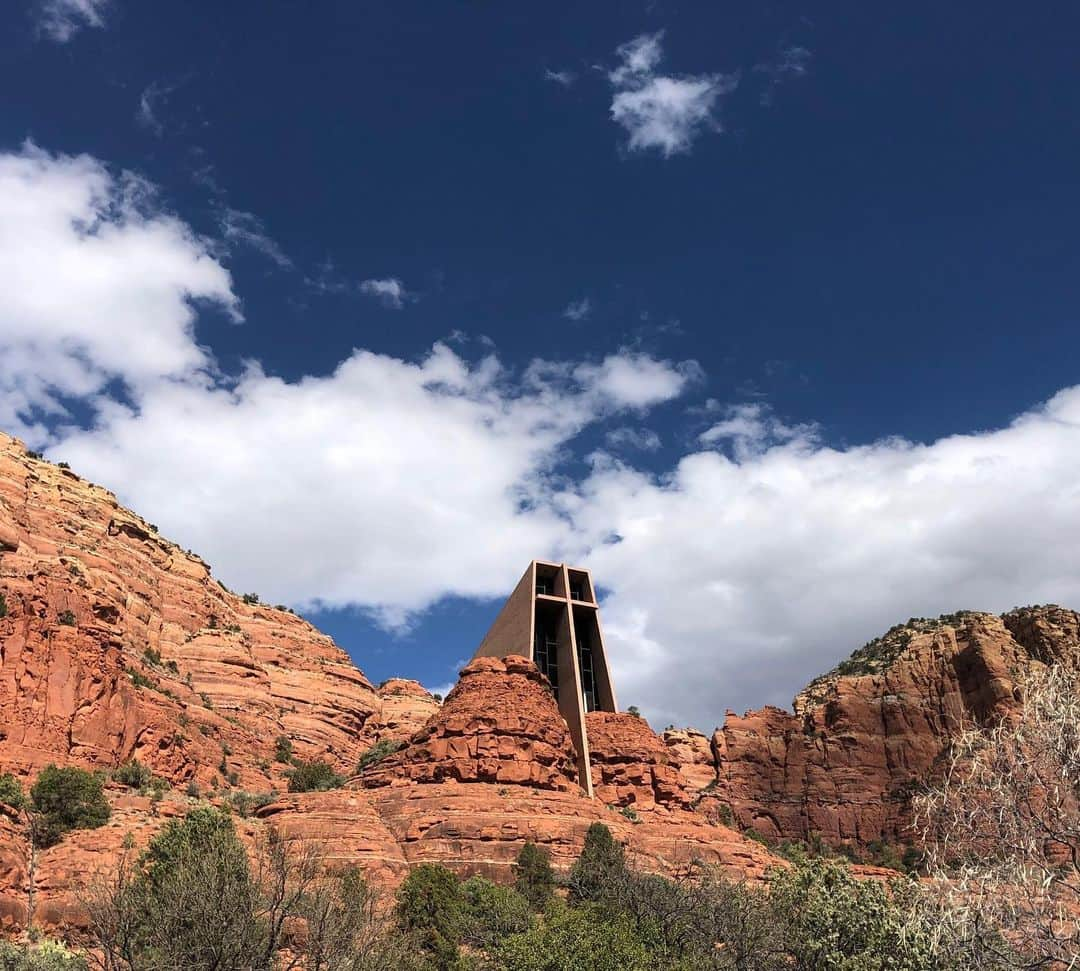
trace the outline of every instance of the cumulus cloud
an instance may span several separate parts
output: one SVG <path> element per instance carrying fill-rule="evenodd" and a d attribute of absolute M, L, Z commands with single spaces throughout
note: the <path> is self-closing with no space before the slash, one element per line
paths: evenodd
<path fill-rule="evenodd" d="M 293 265 L 292 261 L 279 245 L 267 232 L 261 220 L 253 213 L 227 207 L 218 214 L 222 233 L 227 241 L 250 246 L 284 269 L 290 269 Z"/>
<path fill-rule="evenodd" d="M 394 309 L 402 309 L 406 300 L 411 297 L 401 280 L 395 277 L 379 279 L 366 279 L 360 285 L 360 291 L 380 300 L 384 306 Z"/>
<path fill-rule="evenodd" d="M 224 375 L 193 334 L 194 300 L 210 300 L 235 314 L 238 302 L 210 241 L 198 238 L 173 218 L 150 211 L 153 196 L 89 157 L 52 156 L 30 145 L 20 153 L 0 156 L 0 286 L 9 295 L 0 311 L 3 425 L 47 445 L 96 481 L 107 482 L 184 544 L 209 556 L 225 579 L 285 603 L 363 606 L 389 626 L 405 626 L 412 614 L 446 595 L 495 596 L 534 554 L 561 555 L 570 541 L 569 523 L 553 499 L 564 480 L 551 474 L 568 442 L 591 423 L 625 411 L 638 411 L 680 395 L 693 368 L 622 350 L 594 362 L 534 362 L 522 372 L 508 371 L 493 354 L 471 363 L 441 343 L 415 362 L 357 349 L 331 373 L 289 382 L 266 374 L 253 362 L 239 375 Z M 93 414 L 92 428 L 81 429 L 39 419 L 61 413 L 67 398 L 81 399 Z"/>
<path fill-rule="evenodd" d="M 678 399 L 702 381 L 699 369 L 622 349 L 593 361 L 537 361 L 515 371 L 490 354 L 472 362 L 441 343 L 415 361 L 356 349 L 330 373 L 285 381 L 251 364 L 239 375 L 225 375 L 193 333 L 196 302 L 236 315 L 239 302 L 211 244 L 159 210 L 144 185 L 89 158 L 51 155 L 31 146 L 0 157 L 0 371 L 0 425 L 20 431 L 161 524 L 168 536 L 206 555 L 224 581 L 282 603 L 360 607 L 394 628 L 445 596 L 503 597 L 532 556 L 563 558 L 590 566 L 606 594 L 603 609 L 617 686 L 624 704 L 638 704 L 656 725 L 685 721 L 710 729 L 730 707 L 786 702 L 801 685 L 898 620 L 966 608 L 1000 610 L 1028 602 L 1080 603 L 1080 386 L 1067 389 L 1000 428 L 918 443 L 894 438 L 839 448 L 814 424 L 786 421 L 758 402 L 714 411 L 710 425 L 672 467 L 654 470 L 597 450 L 585 475 L 571 477 L 563 460 L 590 429 L 611 445 L 629 444 L 628 426 L 648 440 L 647 409 Z M 93 416 L 89 428 L 56 421 L 68 399 L 78 399 Z"/>
<path fill-rule="evenodd" d="M 194 341 L 194 300 L 209 300 L 236 317 L 240 311 L 228 271 L 208 253 L 207 243 L 181 222 L 157 209 L 145 183 L 129 174 L 114 177 L 100 162 L 87 156 L 50 155 L 29 142 L 19 152 L 0 154 L 0 286 L 4 295 L 0 333 L 0 425 L 34 439 L 41 437 L 41 418 L 66 415 L 65 399 L 94 396 L 115 378 L 137 387 L 152 379 L 197 374 L 212 364 L 207 352 Z"/>
<path fill-rule="evenodd" d="M 644 34 L 620 46 L 617 51 L 620 63 L 608 75 L 615 92 L 610 109 L 613 120 L 628 132 L 628 148 L 632 151 L 656 149 L 666 157 L 689 151 L 695 138 L 705 130 L 721 131 L 721 127 L 714 110 L 719 99 L 734 89 L 738 80 L 736 75 L 711 74 L 679 77 L 656 73 L 662 58 L 662 33 Z"/>
<path fill-rule="evenodd" d="M 590 300 L 587 296 L 577 301 L 573 301 L 563 310 L 562 315 L 565 318 L 575 322 L 581 321 L 589 317 L 592 309 Z"/>
<path fill-rule="evenodd" d="M 109 4 L 109 0 L 42 0 L 38 10 L 37 24 L 39 31 L 50 39 L 59 43 L 66 43 L 84 27 L 93 27 L 100 28 L 104 26 L 104 13 Z"/>
<path fill-rule="evenodd" d="M 724 707 L 790 703 L 793 692 L 864 642 L 912 615 L 932 616 L 964 608 L 1000 611 L 1025 602 L 1080 603 L 1080 572 L 1074 552 L 1080 539 L 1080 388 L 1075 386 L 997 430 L 948 437 L 926 444 L 891 438 L 847 449 L 827 445 L 812 426 L 792 427 L 756 405 L 734 411 L 703 434 L 700 448 L 683 457 L 672 471 L 659 478 L 609 460 L 598 464 L 576 498 L 573 517 L 597 578 L 611 591 L 603 610 L 622 702 L 639 704 L 659 724 L 687 720 L 709 728 L 721 719 Z"/>

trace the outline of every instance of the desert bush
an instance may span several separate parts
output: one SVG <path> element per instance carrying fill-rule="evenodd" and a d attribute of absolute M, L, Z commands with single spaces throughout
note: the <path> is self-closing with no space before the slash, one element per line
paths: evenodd
<path fill-rule="evenodd" d="M 0 778 L 0 804 L 18 812 L 22 811 L 27 805 L 26 796 L 18 779 L 10 773 L 1 773 Z"/>
<path fill-rule="evenodd" d="M 114 781 L 131 789 L 140 790 L 149 786 L 154 778 L 151 769 L 136 760 L 132 759 L 113 770 L 111 775 Z"/>
<path fill-rule="evenodd" d="M 290 764 L 294 761 L 293 746 L 292 742 L 286 735 L 279 735 L 275 741 L 275 761 L 285 764 Z"/>
<path fill-rule="evenodd" d="M 595 912 L 591 906 L 573 908 L 563 905 L 552 908 L 544 920 L 527 932 L 508 937 L 496 950 L 498 967 L 504 971 L 622 971 L 654 971 L 657 967 L 645 946 L 638 938 L 630 919 L 621 915 L 612 918 Z"/>
<path fill-rule="evenodd" d="M 395 752 L 403 748 L 405 743 L 399 740 L 385 739 L 378 742 L 361 755 L 358 761 L 357 772 L 361 773 L 367 768 L 377 764 Z"/>
<path fill-rule="evenodd" d="M 8 943 L 0 943 L 0 971 L 86 971 L 87 963 L 82 956 L 71 951 L 61 944 L 53 942 L 45 942 L 40 944 L 24 946 Z"/>
<path fill-rule="evenodd" d="M 961 967 L 952 958 L 937 949 L 932 928 L 918 920 L 910 904 L 917 891 L 914 883 L 899 881 L 890 887 L 877 880 L 857 879 L 846 865 L 836 860 L 816 858 L 774 874 L 769 889 L 769 906 L 780 932 L 783 948 L 797 968 L 809 971 L 830 971 L 850 968 L 889 971 L 947 971 Z"/>
<path fill-rule="evenodd" d="M 74 613 L 70 610 L 64 610 L 58 614 L 58 621 L 61 625 L 68 626 L 76 626 L 76 618 Z"/>
<path fill-rule="evenodd" d="M 555 874 L 551 865 L 550 854 L 546 849 L 537 846 L 531 842 L 526 842 L 519 853 L 513 866 L 515 877 L 515 888 L 529 903 L 535 910 L 542 911 L 552 898 L 556 882 Z"/>
<path fill-rule="evenodd" d="M 68 832 L 78 829 L 90 829 L 99 827 L 109 819 L 110 809 L 104 794 L 102 780 L 99 775 L 74 767 L 59 767 L 49 764 L 38 776 L 30 792 L 35 843 L 43 848 L 54 845 Z"/>
<path fill-rule="evenodd" d="M 295 793 L 299 792 L 322 791 L 339 788 L 345 780 L 334 771 L 328 763 L 318 760 L 308 762 L 300 761 L 295 762 L 295 768 L 286 773 L 289 780 L 289 791 Z"/>
<path fill-rule="evenodd" d="M 8 612 L 8 607 L 6 599 L 3 593 L 0 593 L 0 619 L 6 617 Z"/>

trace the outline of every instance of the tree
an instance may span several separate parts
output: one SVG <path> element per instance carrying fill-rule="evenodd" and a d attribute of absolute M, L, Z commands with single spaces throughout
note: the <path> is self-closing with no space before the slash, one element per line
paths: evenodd
<path fill-rule="evenodd" d="M 59 767 L 49 764 L 38 776 L 31 790 L 32 835 L 35 846 L 45 848 L 54 845 L 68 832 L 77 829 L 91 829 L 101 826 L 109 819 L 110 809 L 104 794 L 102 778 L 98 775 L 75 767 Z"/>
<path fill-rule="evenodd" d="M 513 934 L 526 932 L 531 928 L 534 920 L 528 901 L 514 889 L 497 885 L 483 877 L 473 876 L 460 885 L 466 912 L 463 938 L 469 944 L 488 951 L 505 938 Z"/>
<path fill-rule="evenodd" d="M 8 943 L 0 943 L 0 971 L 86 971 L 87 965 L 83 957 L 72 952 L 62 945 L 54 942 L 46 942 L 38 945 L 20 946 Z"/>
<path fill-rule="evenodd" d="M 582 851 L 572 867 L 568 879 L 571 901 L 600 900 L 613 881 L 621 877 L 626 871 L 624 848 L 614 838 L 608 827 L 601 823 L 593 822 L 587 830 Z"/>
<path fill-rule="evenodd" d="M 437 864 L 422 864 L 412 870 L 399 889 L 395 913 L 400 927 L 404 930 L 415 934 L 423 947 L 434 959 L 440 967 L 448 967 L 455 961 L 466 925 L 467 916 L 465 903 L 458 879 L 453 872 Z"/>
<path fill-rule="evenodd" d="M 944 926 L 971 951 L 972 968 L 1075 966 L 1080 957 L 1080 675 L 1058 665 L 1030 674 L 1019 686 L 1020 710 L 985 729 L 965 731 L 954 741 L 942 780 L 914 801 L 916 820 L 926 848 L 927 867 L 937 893 Z"/>
<path fill-rule="evenodd" d="M 26 797 L 18 780 L 10 773 L 1 773 L 0 778 L 0 805 L 18 813 L 25 809 L 27 804 Z"/>
<path fill-rule="evenodd" d="M 537 846 L 531 842 L 526 842 L 520 851 L 513 866 L 515 877 L 515 888 L 529 903 L 536 911 L 542 911 L 551 899 L 555 885 L 555 875 L 548 850 Z"/>

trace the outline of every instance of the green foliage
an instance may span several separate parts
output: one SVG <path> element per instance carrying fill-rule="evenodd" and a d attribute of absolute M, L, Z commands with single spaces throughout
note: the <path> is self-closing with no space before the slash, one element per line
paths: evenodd
<path fill-rule="evenodd" d="M 2 773 L 0 777 L 0 804 L 18 812 L 26 807 L 27 801 L 20 782 L 10 773 Z"/>
<path fill-rule="evenodd" d="M 405 743 L 399 740 L 385 739 L 378 742 L 362 754 L 358 762 L 357 772 L 361 773 L 366 769 L 379 763 L 390 755 L 404 747 Z"/>
<path fill-rule="evenodd" d="M 147 647 L 143 653 L 143 659 L 148 663 L 156 666 L 160 666 L 162 662 L 162 658 L 159 651 L 151 647 Z"/>
<path fill-rule="evenodd" d="M 811 971 L 931 971 L 948 967 L 935 959 L 931 951 L 929 931 L 912 926 L 900 903 L 910 890 L 902 882 L 890 888 L 877 881 L 856 879 L 845 865 L 832 860 L 816 859 L 774 874 L 770 889 L 770 903 L 778 924 L 783 927 L 784 946 L 799 968 Z"/>
<path fill-rule="evenodd" d="M 621 915 L 611 918 L 588 907 L 575 908 L 555 907 L 546 919 L 527 932 L 509 937 L 497 950 L 499 967 L 505 971 L 652 971 L 657 968 L 628 917 Z"/>
<path fill-rule="evenodd" d="M 112 771 L 112 780 L 132 789 L 140 790 L 151 785 L 153 778 L 153 774 L 150 768 L 133 759 L 125 763 Z"/>
<path fill-rule="evenodd" d="M 45 942 L 37 945 L 22 946 L 10 943 L 0 943 L 0 971 L 86 971 L 88 965 L 82 956 L 70 951 L 60 943 Z"/>
<path fill-rule="evenodd" d="M 342 776 L 338 775 L 328 763 L 318 760 L 308 762 L 296 761 L 294 769 L 286 773 L 289 780 L 289 792 L 295 792 L 324 791 L 339 788 L 345 780 Z"/>
<path fill-rule="evenodd" d="M 627 805 L 620 808 L 619 812 L 625 818 L 634 823 L 640 822 L 639 816 L 636 810 L 631 806 Z"/>
<path fill-rule="evenodd" d="M 104 794 L 102 780 L 100 776 L 75 767 L 59 767 L 49 764 L 38 776 L 31 790 L 31 803 L 34 815 L 34 837 L 39 846 L 47 847 L 56 844 L 67 832 L 77 829 L 90 829 L 99 827 L 109 819 L 110 810 Z"/>
<path fill-rule="evenodd" d="M 132 683 L 138 688 L 148 688 L 154 691 L 157 686 L 155 682 L 145 675 L 133 668 L 128 668 L 127 672 Z"/>
<path fill-rule="evenodd" d="M 587 831 L 582 852 L 571 868 L 568 881 L 571 901 L 576 902 L 603 899 L 612 884 L 624 875 L 626 867 L 623 847 L 614 838 L 608 827 L 601 823 L 593 822 Z"/>
<path fill-rule="evenodd" d="M 259 604 L 260 600 L 259 595 L 255 593 L 246 593 L 241 596 L 245 604 L 254 605 Z"/>
<path fill-rule="evenodd" d="M 410 872 L 398 891 L 395 913 L 398 924 L 404 930 L 415 934 L 421 946 L 435 961 L 439 967 L 449 967 L 457 960 L 459 947 L 468 922 L 467 904 L 456 875 L 444 867 L 434 864 L 422 864 Z"/>
<path fill-rule="evenodd" d="M 8 612 L 8 607 L 6 599 L 3 593 L 0 593 L 0 619 L 6 617 Z"/>
<path fill-rule="evenodd" d="M 235 812 L 242 818 L 246 818 L 259 809 L 269 804 L 276 798 L 276 794 L 272 792 L 253 794 L 240 789 L 230 793 L 229 802 Z"/>
<path fill-rule="evenodd" d="M 465 906 L 465 919 L 463 933 L 464 942 L 489 951 L 509 935 L 526 932 L 531 929 L 534 919 L 528 901 L 514 889 L 499 886 L 479 876 L 474 876 L 464 882 L 460 887 Z"/>
<path fill-rule="evenodd" d="M 535 910 L 542 911 L 549 903 L 553 895 L 556 881 L 554 871 L 551 865 L 550 854 L 546 849 L 537 846 L 531 842 L 526 842 L 519 853 L 513 867 L 515 878 L 515 888 L 529 903 Z"/>
<path fill-rule="evenodd" d="M 292 741 L 286 735 L 279 735 L 275 741 L 275 760 L 280 763 L 287 764 L 292 764 L 294 760 L 293 747 Z"/>
<path fill-rule="evenodd" d="M 65 626 L 76 626 L 76 618 L 74 614 L 71 610 L 64 610 L 58 614 L 58 623 Z"/>
<path fill-rule="evenodd" d="M 627 708 L 627 713 L 633 716 L 638 718 L 642 717 L 640 710 L 636 705 L 632 705 Z"/>

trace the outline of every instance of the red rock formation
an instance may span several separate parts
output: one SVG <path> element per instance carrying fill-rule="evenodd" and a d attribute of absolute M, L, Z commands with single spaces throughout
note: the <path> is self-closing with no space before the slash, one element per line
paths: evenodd
<path fill-rule="evenodd" d="M 717 762 L 711 741 L 705 734 L 693 728 L 677 729 L 666 729 L 662 736 L 663 743 L 667 749 L 672 762 L 677 768 L 682 776 L 689 791 L 696 793 L 714 788 L 717 783 Z"/>
<path fill-rule="evenodd" d="M 381 703 L 379 714 L 378 741 L 393 740 L 405 741 L 422 728 L 440 708 L 440 702 L 416 681 L 397 678 L 392 678 L 379 685 L 378 694 Z"/>
<path fill-rule="evenodd" d="M 736 822 L 770 837 L 806 838 L 817 833 L 830 843 L 850 842 L 862 847 L 877 841 L 895 845 L 910 842 L 908 803 L 912 788 L 934 776 L 950 738 L 960 726 L 982 723 L 1013 706 L 1016 676 L 1043 660 L 1080 660 L 1080 614 L 1054 607 L 1019 609 L 1003 616 L 971 614 L 896 628 L 797 696 L 794 714 L 773 707 L 728 717 L 714 739 L 721 777 L 711 801 L 729 806 Z"/>
<path fill-rule="evenodd" d="M 540 789 L 571 790 L 577 786 L 574 752 L 567 726 L 559 713 L 547 680 L 531 661 L 515 656 L 504 658 L 477 658 L 462 671 L 459 681 L 440 709 L 404 748 L 362 773 L 362 784 L 369 787 L 448 781 L 518 784 Z"/>
<path fill-rule="evenodd" d="M 586 714 L 586 720 L 595 796 L 603 803 L 620 807 L 631 806 L 636 810 L 648 810 L 658 806 L 688 808 L 691 802 L 685 783 L 665 745 L 643 718 L 631 714 L 594 711 Z"/>
<path fill-rule="evenodd" d="M 212 580 L 206 563 L 161 537 L 153 526 L 117 505 L 115 496 L 68 471 L 29 456 L 17 441 L 0 434 L 0 590 L 7 608 L 0 622 L 0 766 L 25 776 L 51 760 L 108 767 L 136 757 L 176 784 L 195 778 L 204 786 L 227 777 L 247 789 L 282 787 L 282 766 L 272 761 L 276 736 L 290 737 L 300 758 L 325 758 L 345 769 L 378 738 L 383 700 L 332 640 L 286 610 L 243 601 Z"/>

